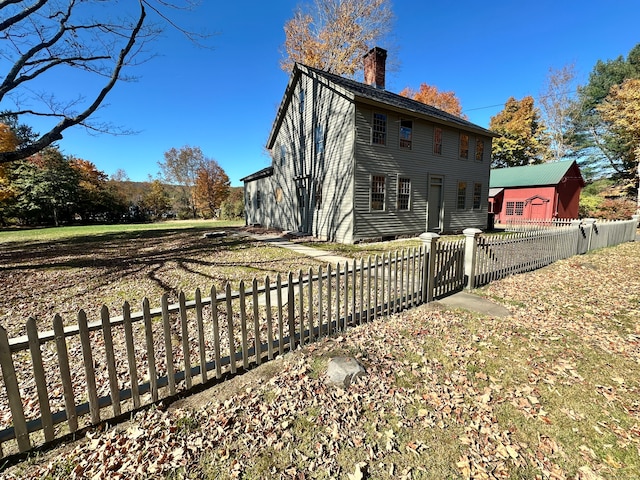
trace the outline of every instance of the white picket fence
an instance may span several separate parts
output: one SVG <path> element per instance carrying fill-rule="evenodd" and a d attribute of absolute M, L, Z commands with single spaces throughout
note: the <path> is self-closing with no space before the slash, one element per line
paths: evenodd
<path fill-rule="evenodd" d="M 21 452 L 84 429 L 211 381 L 223 381 L 233 375 L 296 348 L 362 323 L 407 309 L 464 288 L 474 288 L 505 276 L 540 268 L 562 258 L 635 239 L 637 223 L 636 219 L 622 222 L 575 222 L 570 226 L 540 228 L 502 235 L 485 235 L 476 229 L 465 230 L 465 240 L 444 241 L 435 234 L 422 234 L 423 247 L 320 269 L 274 278 L 254 279 L 248 287 L 242 281 L 235 292 L 228 283 L 222 293 L 213 288 L 205 299 L 198 289 L 191 301 L 181 293 L 176 304 L 170 304 L 166 295 L 161 298 L 160 307 L 152 309 L 148 300 L 143 300 L 141 311 L 133 312 L 127 302 L 116 317 L 103 306 L 100 320 L 89 322 L 83 310 L 79 311 L 75 325 L 55 315 L 52 330 L 39 333 L 34 318 L 26 322 L 26 336 L 9 339 L 4 328 L 0 327 L 0 363 L 2 374 L 0 393 L 0 456 Z"/>

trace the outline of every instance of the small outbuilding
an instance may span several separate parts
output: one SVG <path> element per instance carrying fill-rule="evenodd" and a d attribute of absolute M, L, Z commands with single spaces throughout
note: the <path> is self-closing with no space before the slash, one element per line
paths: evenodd
<path fill-rule="evenodd" d="M 580 193 L 585 184 L 578 165 L 574 160 L 558 162 L 507 168 L 495 169 L 491 170 L 489 194 L 489 212 L 494 214 L 496 223 L 506 223 L 510 222 L 578 218 Z"/>

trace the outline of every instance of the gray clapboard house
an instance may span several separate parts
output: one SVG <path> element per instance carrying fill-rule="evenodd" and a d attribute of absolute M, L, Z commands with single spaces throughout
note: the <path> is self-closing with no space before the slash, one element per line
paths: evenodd
<path fill-rule="evenodd" d="M 246 223 L 311 234 L 321 239 L 345 243 L 415 234 L 426 231 L 453 232 L 469 227 L 486 228 L 492 132 L 446 112 L 384 90 L 386 51 L 376 47 L 365 56 L 365 84 L 299 64 L 295 65 L 267 142 L 272 158 L 272 165 L 244 178 Z"/>

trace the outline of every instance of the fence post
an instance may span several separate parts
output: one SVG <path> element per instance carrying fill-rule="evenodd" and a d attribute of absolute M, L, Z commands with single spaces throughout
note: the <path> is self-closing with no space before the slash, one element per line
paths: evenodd
<path fill-rule="evenodd" d="M 594 230 L 594 225 L 596 220 L 592 218 L 583 219 L 583 223 L 585 231 L 586 241 L 587 241 L 586 252 L 588 252 L 591 250 L 592 238 Z"/>
<path fill-rule="evenodd" d="M 419 237 L 422 241 L 425 248 L 425 254 L 423 268 L 422 302 L 427 303 L 433 301 L 434 282 L 435 274 L 435 260 L 436 244 L 437 240 L 440 236 L 436 233 L 430 232 L 424 232 Z"/>
<path fill-rule="evenodd" d="M 462 231 L 465 237 L 464 273 L 467 280 L 467 289 L 472 290 L 475 286 L 475 272 L 477 249 L 476 236 L 483 232 L 479 229 L 475 228 L 468 228 Z"/>

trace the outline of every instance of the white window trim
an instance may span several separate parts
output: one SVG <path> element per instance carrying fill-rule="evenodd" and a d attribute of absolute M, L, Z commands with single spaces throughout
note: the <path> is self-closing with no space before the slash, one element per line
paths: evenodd
<path fill-rule="evenodd" d="M 412 209 L 412 186 L 411 177 L 398 174 L 396 177 L 396 210 L 399 212 L 410 212 Z M 407 209 L 399 209 L 400 191 L 400 179 L 405 179 L 409 181 L 408 205 Z"/>
<path fill-rule="evenodd" d="M 381 174 L 369 174 L 369 212 L 376 213 L 385 212 L 387 211 L 388 193 L 388 182 L 387 175 Z M 383 208 L 379 210 L 372 208 L 373 188 L 372 190 L 373 182 L 373 177 L 382 177 L 384 180 L 384 193 Z"/>

